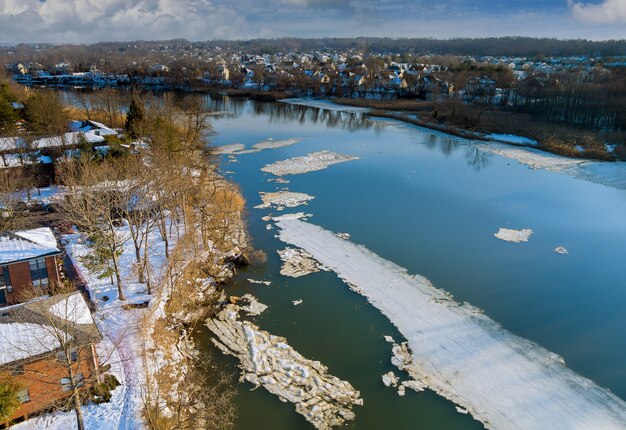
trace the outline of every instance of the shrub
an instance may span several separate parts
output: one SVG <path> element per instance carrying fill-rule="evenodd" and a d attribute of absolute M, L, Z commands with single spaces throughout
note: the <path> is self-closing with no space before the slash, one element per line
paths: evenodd
<path fill-rule="evenodd" d="M 21 390 L 21 386 L 12 380 L 8 379 L 0 380 L 0 422 L 7 421 L 13 414 L 21 404 L 19 397 L 19 391 Z"/>
<path fill-rule="evenodd" d="M 102 403 L 110 402 L 112 394 L 111 393 L 120 383 L 115 376 L 110 374 L 106 374 L 103 381 L 94 385 L 90 390 L 90 397 L 93 402 L 98 404 Z"/>

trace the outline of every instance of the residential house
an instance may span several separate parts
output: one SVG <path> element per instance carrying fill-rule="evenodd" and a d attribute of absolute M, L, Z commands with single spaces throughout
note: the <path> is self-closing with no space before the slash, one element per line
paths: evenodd
<path fill-rule="evenodd" d="M 33 288 L 40 290 L 43 295 L 51 285 L 60 285 L 59 257 L 61 252 L 57 246 L 56 240 L 50 228 L 38 228 L 30 230 L 15 231 L 11 232 L 7 231 L 0 233 L 0 307 L 19 303 L 22 295 Z"/>
<path fill-rule="evenodd" d="M 73 385 L 69 375 L 70 367 L 74 376 L 74 382 L 82 392 L 101 379 L 101 370 L 95 345 L 103 339 L 93 320 L 90 310 L 81 293 L 77 291 L 0 309 L 0 380 L 11 381 L 19 387 L 18 397 L 21 403 L 6 422 L 0 424 L 1 428 L 47 410 L 54 406 L 61 405 L 71 399 Z"/>
<path fill-rule="evenodd" d="M 90 133 L 97 136 L 117 136 L 118 132 L 112 129 L 101 123 L 95 121 L 89 120 L 84 120 L 80 121 L 70 121 L 69 127 L 72 132 Z"/>

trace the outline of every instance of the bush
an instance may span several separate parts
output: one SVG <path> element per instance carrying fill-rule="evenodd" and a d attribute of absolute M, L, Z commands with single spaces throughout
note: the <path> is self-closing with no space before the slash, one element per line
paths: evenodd
<path fill-rule="evenodd" d="M 90 398 L 95 404 L 110 402 L 112 394 L 111 393 L 120 383 L 115 376 L 107 373 L 104 377 L 104 381 L 96 384 L 90 389 Z"/>
<path fill-rule="evenodd" d="M 19 391 L 22 389 L 20 385 L 11 380 L 0 380 L 0 423 L 8 420 L 18 408 L 21 404 L 19 397 Z"/>

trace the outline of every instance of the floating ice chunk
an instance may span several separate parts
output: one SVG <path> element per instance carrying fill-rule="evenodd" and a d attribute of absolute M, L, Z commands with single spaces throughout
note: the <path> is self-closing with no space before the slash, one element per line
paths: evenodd
<path fill-rule="evenodd" d="M 394 343 L 394 341 L 393 337 L 386 335 L 385 334 L 384 338 L 386 342 L 390 343 Z"/>
<path fill-rule="evenodd" d="M 554 250 L 554 252 L 560 254 L 565 255 L 570 253 L 568 251 L 565 247 L 561 246 L 557 246 Z"/>
<path fill-rule="evenodd" d="M 359 159 L 357 157 L 340 154 L 325 150 L 313 153 L 303 156 L 275 162 L 262 167 L 261 170 L 279 176 L 294 174 L 301 174 L 324 169 L 331 165 L 347 161 Z"/>
<path fill-rule="evenodd" d="M 246 312 L 250 315 L 254 316 L 259 315 L 266 310 L 268 306 L 264 304 L 259 302 L 255 297 L 250 294 L 246 294 L 242 296 L 240 301 L 241 303 L 240 308 Z"/>
<path fill-rule="evenodd" d="M 247 281 L 252 284 L 262 284 L 268 286 L 271 284 L 271 281 L 254 280 L 255 279 L 248 278 Z"/>
<path fill-rule="evenodd" d="M 235 154 L 245 149 L 245 145 L 240 143 L 234 143 L 236 144 L 232 144 L 220 146 L 213 148 L 213 153 L 218 154 Z"/>
<path fill-rule="evenodd" d="M 394 371 L 389 371 L 389 372 L 383 375 L 382 376 L 382 380 L 384 385 L 388 387 L 391 386 L 395 387 L 398 385 L 399 381 L 398 377 L 392 372 Z"/>
<path fill-rule="evenodd" d="M 295 307 L 296 306 L 300 305 L 303 301 L 302 299 L 296 299 L 298 300 L 293 300 L 292 303 Z"/>
<path fill-rule="evenodd" d="M 212 341 L 223 353 L 235 356 L 239 359 L 243 380 L 248 381 L 256 386 L 260 385 L 283 401 L 295 404 L 296 410 L 317 429 L 330 429 L 354 418 L 353 406 L 363 404 L 359 392 L 346 381 L 341 380 L 327 373 L 328 369 L 319 362 L 305 358 L 287 344 L 286 339 L 272 335 L 249 322 L 231 318 L 231 314 L 239 314 L 239 307 L 229 303 L 217 316 L 206 321 L 207 326 L 215 336 Z"/>
<path fill-rule="evenodd" d="M 531 229 L 525 229 L 519 230 L 503 228 L 500 228 L 498 232 L 494 234 L 495 237 L 505 241 L 517 243 L 524 242 L 528 241 L 533 232 Z"/>
<path fill-rule="evenodd" d="M 455 406 L 456 411 L 462 414 L 468 414 L 468 410 L 459 406 Z"/>
<path fill-rule="evenodd" d="M 322 270 L 327 270 L 324 266 L 320 264 L 307 252 L 301 249 L 288 247 L 283 250 L 279 250 L 278 253 L 283 263 L 280 273 L 282 275 L 296 278 L 299 277 Z"/>
<path fill-rule="evenodd" d="M 274 192 L 260 193 L 263 203 L 259 205 L 255 206 L 255 208 L 260 209 L 269 208 L 274 205 L 280 211 L 286 207 L 291 208 L 305 204 L 316 197 L 303 193 L 284 191 L 280 191 L 278 192 Z"/>
<path fill-rule="evenodd" d="M 378 256 L 366 248 L 338 238 L 330 231 L 297 219 L 277 221 L 282 242 L 304 249 L 320 263 L 328 267 L 347 283 L 357 286 L 363 295 L 391 321 L 408 341 L 407 349 L 398 344 L 394 361 L 403 367 L 412 379 L 427 384 L 429 388 L 467 410 L 473 417 L 492 429 L 556 428 L 560 429 L 583 428 L 623 429 L 626 422 L 626 402 L 609 391 L 569 369 L 549 351 L 534 343 L 510 333 L 488 317 L 465 306 L 461 306 L 421 276 L 412 276 L 399 266 Z"/>
<path fill-rule="evenodd" d="M 350 239 L 351 235 L 348 233 L 337 233 L 336 236 L 341 239 L 348 240 Z"/>

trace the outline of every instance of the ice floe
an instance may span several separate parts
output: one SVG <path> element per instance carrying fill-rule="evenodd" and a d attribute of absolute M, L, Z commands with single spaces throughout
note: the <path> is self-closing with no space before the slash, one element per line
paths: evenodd
<path fill-rule="evenodd" d="M 524 229 L 520 230 L 501 228 L 494 235 L 495 237 L 504 241 L 513 242 L 515 243 L 526 242 L 528 241 L 533 232 L 531 229 Z"/>
<path fill-rule="evenodd" d="M 260 195 L 263 203 L 254 207 L 258 209 L 269 208 L 272 206 L 279 207 L 279 206 L 291 208 L 306 204 L 315 197 L 304 193 L 285 191 L 281 191 L 277 192 L 261 192 Z"/>
<path fill-rule="evenodd" d="M 213 149 L 213 153 L 218 154 L 228 154 L 230 155 L 235 154 L 243 150 L 245 150 L 245 145 L 241 143 L 233 143 L 235 144 L 231 144 L 220 146 L 214 147 Z"/>
<path fill-rule="evenodd" d="M 249 315 L 254 316 L 260 315 L 263 312 L 268 308 L 268 306 L 258 301 L 255 297 L 250 294 L 246 294 L 238 300 L 239 307 Z"/>
<path fill-rule="evenodd" d="M 271 285 L 271 281 L 256 280 L 249 278 L 248 277 L 247 281 L 252 284 L 262 284 L 267 286 Z"/>
<path fill-rule="evenodd" d="M 411 276 L 403 268 L 378 256 L 364 247 L 337 238 L 334 233 L 312 224 L 295 219 L 280 219 L 276 225 L 281 229 L 279 237 L 283 242 L 303 249 L 349 284 L 357 286 L 359 291 L 395 325 L 408 342 L 406 349 L 398 348 L 395 360 L 416 380 L 465 409 L 489 429 L 529 429 L 533 428 L 572 429 L 600 428 L 605 429 L 622 429 L 626 427 L 626 403 L 608 390 L 567 368 L 558 357 L 542 347 L 509 332 L 470 305 L 459 305 L 441 290 L 433 287 L 427 279 L 419 275 Z"/>
<path fill-rule="evenodd" d="M 346 155 L 325 150 L 319 152 L 311 153 L 304 156 L 278 161 L 267 165 L 261 168 L 262 171 L 271 173 L 277 176 L 300 174 L 326 169 L 330 165 L 358 159 L 358 157 Z"/>
<path fill-rule="evenodd" d="M 321 270 L 329 270 L 320 264 L 308 253 L 301 249 L 288 247 L 283 250 L 279 250 L 277 251 L 283 263 L 280 272 L 281 275 L 297 278 L 312 273 L 318 272 Z"/>
<path fill-rule="evenodd" d="M 286 339 L 263 331 L 253 324 L 239 319 L 239 309 L 236 305 L 228 304 L 215 317 L 206 321 L 207 326 L 215 336 L 212 341 L 223 353 L 238 357 L 242 371 L 241 380 L 245 380 L 257 386 L 262 386 L 271 393 L 277 396 L 283 401 L 295 404 L 296 410 L 317 429 L 329 429 L 335 426 L 339 426 L 355 417 L 352 407 L 363 403 L 359 393 L 351 384 L 327 373 L 328 369 L 318 361 L 309 360 L 289 346 Z"/>
<path fill-rule="evenodd" d="M 557 246 L 554 250 L 554 252 L 560 254 L 564 255 L 569 254 L 569 252 L 565 247 L 561 246 Z"/>
<path fill-rule="evenodd" d="M 393 386 L 391 387 L 395 387 L 398 385 L 399 381 L 398 377 L 395 375 L 393 371 L 389 371 L 389 372 L 383 375 L 382 376 L 382 380 L 384 385 L 388 387 Z"/>
<path fill-rule="evenodd" d="M 275 140 L 270 138 L 253 145 L 251 149 L 246 149 L 245 145 L 241 143 L 238 143 L 214 147 L 212 151 L 216 154 L 239 155 L 259 152 L 263 150 L 283 147 L 292 145 L 301 141 L 301 138 L 292 138 L 281 140 Z"/>
<path fill-rule="evenodd" d="M 348 233 L 336 233 L 336 236 L 341 239 L 348 240 L 350 239 L 351 235 Z"/>
<path fill-rule="evenodd" d="M 252 148 L 258 151 L 268 149 L 278 148 L 292 145 L 301 141 L 301 138 L 292 138 L 281 140 L 275 140 L 271 138 L 253 145 Z"/>
<path fill-rule="evenodd" d="M 292 303 L 295 307 L 296 306 L 300 305 L 303 301 L 302 299 L 296 299 L 298 300 L 293 300 Z"/>

